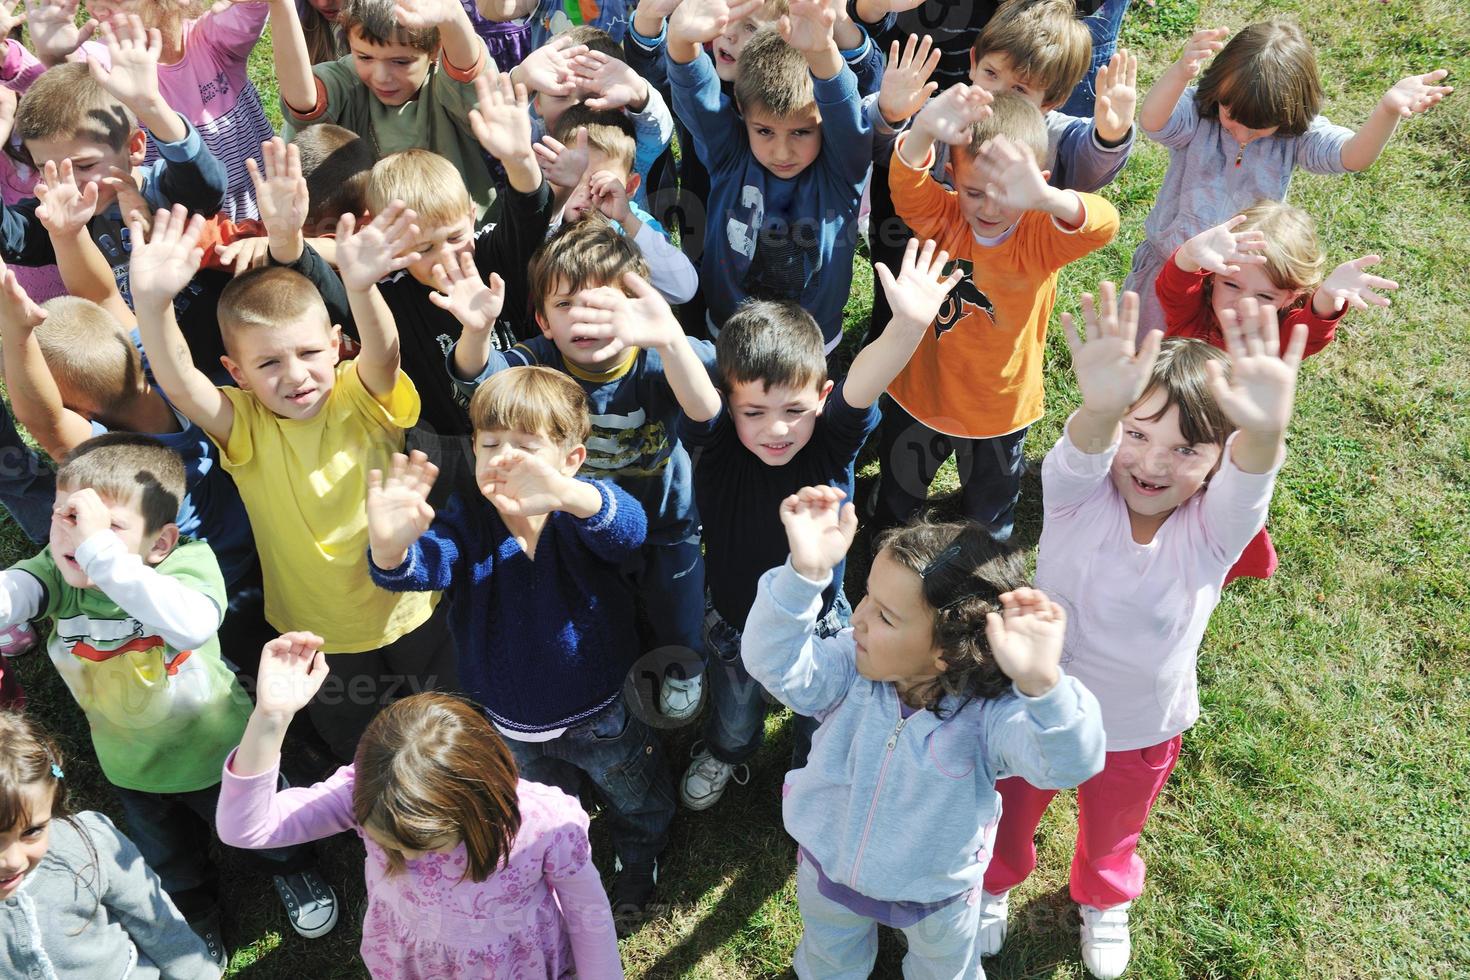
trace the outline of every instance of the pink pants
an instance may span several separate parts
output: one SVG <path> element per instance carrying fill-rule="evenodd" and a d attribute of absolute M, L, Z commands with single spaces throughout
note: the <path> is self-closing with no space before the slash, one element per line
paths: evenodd
<path fill-rule="evenodd" d="M 1104 769 L 1078 787 L 1079 830 L 1070 875 L 1070 893 L 1075 902 L 1107 909 L 1134 899 L 1142 892 L 1146 863 L 1136 854 L 1137 841 L 1151 809 L 1177 761 L 1180 751 L 1181 735 L 1167 741 L 1141 749 L 1107 753 Z M 992 894 L 1004 893 L 1022 882 L 1036 866 L 1035 831 L 1056 790 L 1039 790 L 1017 776 L 996 781 L 1003 805 L 992 858 L 984 878 L 983 889 Z"/>

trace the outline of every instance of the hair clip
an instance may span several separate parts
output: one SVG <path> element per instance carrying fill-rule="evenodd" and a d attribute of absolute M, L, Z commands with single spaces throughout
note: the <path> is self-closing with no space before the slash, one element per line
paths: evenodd
<path fill-rule="evenodd" d="M 943 551 L 927 564 L 923 568 L 920 572 L 921 579 L 926 579 L 931 575 L 947 566 L 960 556 L 963 548 L 957 543 L 951 545 Z"/>
<path fill-rule="evenodd" d="M 53 762 L 50 767 L 51 774 L 55 779 L 59 780 L 64 777 L 64 773 L 59 764 Z"/>

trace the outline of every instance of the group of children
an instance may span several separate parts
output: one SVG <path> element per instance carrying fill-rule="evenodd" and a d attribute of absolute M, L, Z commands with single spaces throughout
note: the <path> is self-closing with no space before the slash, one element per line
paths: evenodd
<path fill-rule="evenodd" d="M 38 642 L 31 623 L 49 620 L 45 651 L 87 719 L 102 775 L 115 787 L 128 837 L 100 813 L 70 814 L 57 744 L 22 709 L 14 667 L 0 660 L 0 960 L 8 975 L 215 977 L 228 960 L 212 835 L 268 869 L 296 932 L 331 930 L 338 903 L 310 842 L 351 830 L 363 839 L 368 900 L 361 955 L 374 977 L 620 977 L 617 935 L 637 927 L 679 803 L 713 807 L 758 751 L 773 698 L 795 713 L 794 760 L 782 791 L 785 827 L 797 844 L 798 977 L 866 977 L 879 924 L 907 936 L 906 977 L 978 977 L 1002 949 L 1009 893 L 1036 865 L 1035 829 L 1060 789 L 1078 787 L 1079 826 L 1070 893 L 1080 907 L 1082 960 L 1093 977 L 1118 977 L 1129 959 L 1128 904 L 1142 892 L 1144 823 L 1199 712 L 1194 660 L 1222 588 L 1235 575 L 1266 577 L 1277 567 L 1264 526 L 1302 359 L 1330 341 L 1346 309 L 1389 304 L 1365 255 L 1329 271 L 1310 216 L 1281 202 L 1295 168 L 1338 174 L 1369 166 L 1401 121 L 1451 92 L 1441 70 L 1392 86 L 1356 133 L 1325 121 L 1315 55 L 1299 27 L 1282 21 L 1195 32 L 1137 111 L 1144 135 L 1168 147 L 1170 165 L 1122 294 L 1107 282 L 1062 318 L 1082 401 L 1042 463 L 1043 524 L 1033 584 L 1010 540 L 1028 430 L 1043 415 L 1043 360 L 1061 267 L 1108 244 L 1120 216 L 1101 193 L 1135 146 L 1136 58 L 1114 48 L 1126 1 L 1005 0 L 923 38 L 905 30 L 916 0 L 642 0 L 577 7 L 592 23 L 574 25 L 560 0 L 26 0 L 28 48 L 8 14 L 0 118 L 9 152 L 0 212 L 0 340 L 11 413 L 59 465 L 53 474 L 4 414 L 0 500 L 42 552 L 0 573 L 0 625 L 10 655 Z M 880 485 L 869 512 L 873 561 L 854 610 L 843 593 L 858 453 L 876 436 Z M 846 369 L 837 351 L 859 246 L 875 262 L 875 323 Z M 286 136 L 275 136 L 243 68 L 268 23 Z M 956 457 L 964 521 L 919 514 L 939 465 Z M 612 834 L 611 894 L 592 863 L 583 801 L 598 800 Z M 282 775 L 281 749 L 315 752 L 342 766 L 310 788 Z M 702 735 L 680 775 L 658 730 L 700 721 Z"/>

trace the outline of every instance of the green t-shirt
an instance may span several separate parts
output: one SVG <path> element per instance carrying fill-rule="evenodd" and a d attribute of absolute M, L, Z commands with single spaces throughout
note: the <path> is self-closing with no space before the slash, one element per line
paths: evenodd
<path fill-rule="evenodd" d="M 33 575 L 45 589 L 42 615 L 55 618 L 47 649 L 51 659 L 88 719 L 94 748 L 106 778 L 117 787 L 152 793 L 173 793 L 204 789 L 219 783 L 225 757 L 239 743 L 251 709 L 250 701 L 221 658 L 216 636 L 194 651 L 176 651 L 122 609 L 99 589 L 78 589 L 65 583 L 48 547 L 38 555 L 12 566 Z M 184 540 L 154 569 L 209 597 L 222 611 L 226 606 L 225 586 L 215 555 L 203 541 Z"/>

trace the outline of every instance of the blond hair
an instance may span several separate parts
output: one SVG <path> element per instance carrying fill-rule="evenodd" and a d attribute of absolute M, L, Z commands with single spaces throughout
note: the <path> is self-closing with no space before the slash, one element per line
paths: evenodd
<path fill-rule="evenodd" d="M 181 457 L 176 451 L 148 436 L 135 433 L 115 432 L 93 437 L 75 446 L 65 457 L 56 474 L 56 485 L 72 490 L 91 489 L 115 502 L 133 503 L 144 520 L 145 532 L 151 534 L 176 521 L 186 489 L 186 471 Z"/>
<path fill-rule="evenodd" d="M 577 129 L 586 128 L 588 150 L 600 152 L 610 160 L 621 165 L 626 175 L 634 171 L 637 147 L 636 128 L 625 112 L 613 109 L 594 110 L 581 103 L 567 108 L 559 118 L 552 136 L 567 146 L 574 144 Z"/>
<path fill-rule="evenodd" d="M 90 410 L 125 403 L 144 391 L 146 384 L 139 353 L 124 329 L 110 313 L 96 303 L 78 297 L 60 296 L 43 303 L 48 317 L 36 327 L 34 334 L 48 369 L 67 402 L 79 397 Z"/>
<path fill-rule="evenodd" d="M 373 165 L 367 184 L 366 203 L 369 213 L 380 214 L 395 200 L 401 200 L 418 215 L 420 228 L 447 225 L 473 215 L 474 207 L 464 182 L 464 177 L 447 158 L 428 150 L 416 148 L 392 154 Z"/>
<path fill-rule="evenodd" d="M 973 159 L 987 141 L 997 136 L 1004 136 L 1026 147 L 1032 154 L 1038 168 L 1044 168 L 1047 160 L 1049 143 L 1044 117 L 1034 103 L 1014 91 L 994 94 L 990 115 L 972 126 L 968 143 L 963 146 L 963 152 Z"/>
<path fill-rule="evenodd" d="M 584 444 L 591 430 L 587 397 L 580 385 L 564 372 L 542 366 L 519 366 L 498 372 L 482 383 L 471 399 L 467 412 L 475 433 L 494 431 L 518 431 L 546 437 L 567 450 Z"/>
<path fill-rule="evenodd" d="M 85 63 L 68 63 L 48 69 L 28 89 L 16 109 L 14 132 L 24 148 L 33 140 L 66 139 L 83 139 L 104 145 L 115 151 L 125 149 L 133 132 L 138 129 L 137 119 L 128 108 L 110 94 L 94 79 Z M 48 161 L 25 159 L 23 161 L 39 167 Z"/>
<path fill-rule="evenodd" d="M 1061 104 L 1086 74 L 1092 59 L 1092 39 L 1089 30 L 1077 15 L 1074 0 L 1007 0 L 996 11 L 976 39 L 972 48 L 973 59 L 977 64 L 986 54 L 1005 54 L 1016 73 L 1030 85 L 1044 89 L 1043 105 Z"/>
<path fill-rule="evenodd" d="M 814 105 L 815 97 L 811 73 L 803 53 L 788 45 L 774 26 L 766 26 L 757 31 L 741 51 L 734 86 L 735 103 L 742 113 L 747 113 L 756 108 L 762 108 L 778 117 L 787 118 Z"/>
<path fill-rule="evenodd" d="M 584 219 L 565 225 L 538 249 L 530 264 L 529 283 L 537 312 L 544 314 L 546 302 L 554 295 L 571 295 L 587 288 L 611 286 L 621 289 L 624 275 L 631 272 L 647 279 L 650 272 L 638 248 L 629 237 L 618 232 L 601 214 L 589 214 Z"/>
<path fill-rule="evenodd" d="M 218 309 L 218 320 L 225 350 L 233 357 L 237 349 L 235 345 L 240 335 L 253 329 L 269 328 L 315 319 L 329 332 L 331 327 L 330 317 L 319 292 L 309 279 L 294 270 L 278 266 L 267 266 L 251 270 L 231 280 L 221 294 Z"/>
<path fill-rule="evenodd" d="M 1275 20 L 1249 25 L 1236 34 L 1203 72 L 1195 96 L 1197 111 L 1201 118 L 1218 119 L 1220 105 L 1228 108 L 1234 121 L 1250 129 L 1276 129 L 1278 135 L 1291 136 L 1304 134 L 1321 109 L 1324 97 L 1313 47 L 1297 24 Z"/>
<path fill-rule="evenodd" d="M 1266 259 L 1263 269 L 1275 288 L 1290 291 L 1295 295 L 1281 312 L 1294 309 L 1304 304 L 1311 293 L 1322 282 L 1326 259 L 1318 239 L 1315 220 L 1302 210 L 1274 200 L 1262 199 L 1240 212 L 1247 220 L 1236 228 L 1235 232 L 1258 231 L 1264 235 L 1266 246 L 1262 253 Z M 1210 300 L 1214 278 L 1212 274 L 1205 281 L 1206 303 Z"/>

